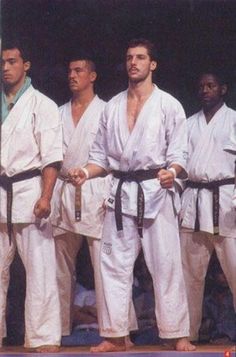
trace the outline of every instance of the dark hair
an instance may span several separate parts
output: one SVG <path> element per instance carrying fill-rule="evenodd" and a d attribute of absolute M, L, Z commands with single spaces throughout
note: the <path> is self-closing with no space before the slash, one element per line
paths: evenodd
<path fill-rule="evenodd" d="M 132 48 L 140 46 L 145 47 L 147 50 L 151 60 L 153 61 L 157 61 L 157 51 L 155 45 L 150 41 L 146 39 L 142 38 L 136 38 L 138 39 L 133 39 L 128 43 L 127 50 L 130 48 Z"/>
<path fill-rule="evenodd" d="M 19 39 L 5 39 L 5 41 L 3 37 L 2 44 L 2 51 L 16 49 L 18 49 L 23 60 L 23 62 L 31 61 L 30 60 L 30 52 L 29 47 L 27 44 L 27 42 Z"/>
<path fill-rule="evenodd" d="M 214 68 L 208 67 L 203 69 L 199 72 L 197 81 L 198 81 L 203 77 L 201 76 L 208 75 L 212 75 L 217 81 L 221 86 L 224 85 L 229 85 L 229 81 L 228 74 L 223 70 L 221 69 L 220 71 L 218 68 Z"/>
<path fill-rule="evenodd" d="M 86 51 L 79 49 L 81 50 L 75 51 L 74 51 L 68 54 L 67 59 L 67 64 L 71 63 L 73 61 L 81 61 L 83 60 L 87 62 L 90 67 L 91 71 L 97 72 L 96 71 L 96 65 L 93 57 L 92 54 Z"/>

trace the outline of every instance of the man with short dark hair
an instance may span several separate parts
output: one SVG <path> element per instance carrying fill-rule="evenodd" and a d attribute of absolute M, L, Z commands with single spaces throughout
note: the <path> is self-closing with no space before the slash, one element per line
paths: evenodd
<path fill-rule="evenodd" d="M 54 102 L 32 87 L 31 80 L 27 75 L 31 65 L 20 44 L 16 43 L 3 44 L 2 55 L 2 78 L 3 84 L 2 107 L 0 192 L 0 323 L 0 346 L 2 342 L 2 338 L 6 336 L 5 316 L 7 291 L 9 282 L 9 268 L 17 248 L 23 262 L 26 272 L 25 332 L 25 347 L 36 348 L 36 352 L 53 352 L 58 351 L 60 343 L 60 320 L 59 301 L 56 278 L 56 268 L 54 244 L 51 225 L 47 219 L 51 212 L 50 203 L 62 155 L 62 133 L 58 109 Z"/>
<path fill-rule="evenodd" d="M 91 259 L 94 270 L 95 286 L 99 323 L 101 318 L 100 301 L 103 291 L 102 281 L 100 276 L 99 261 L 100 246 L 105 210 L 104 201 L 108 194 L 110 183 L 110 177 L 98 178 L 88 181 L 83 187 L 76 190 L 68 178 L 68 170 L 75 165 L 81 166 L 85 165 L 88 159 L 90 149 L 97 133 L 99 123 L 105 104 L 94 92 L 94 86 L 97 76 L 95 64 L 90 54 L 81 50 L 72 56 L 68 65 L 68 81 L 73 99 L 59 108 L 63 126 L 63 140 L 64 158 L 54 195 L 54 208 L 52 216 L 56 248 L 57 270 L 57 276 L 61 308 L 62 330 L 62 335 L 65 336 L 71 333 L 73 317 L 73 306 L 75 287 L 76 258 L 85 238 L 87 239 Z M 131 329 L 137 328 L 134 310 L 132 305 L 132 315 Z"/>
<path fill-rule="evenodd" d="M 186 338 L 189 334 L 189 318 L 181 263 L 177 213 L 179 206 L 179 198 L 174 186 L 175 177 L 186 177 L 185 167 L 187 154 L 187 137 L 185 113 L 178 101 L 152 83 L 152 74 L 157 66 L 156 58 L 152 56 L 153 44 L 146 40 L 138 39 L 129 43 L 126 55 L 126 65 L 129 81 L 128 89 L 112 98 L 105 107 L 96 138 L 91 150 L 88 164 L 84 167 L 69 171 L 74 185 L 80 185 L 88 179 L 99 176 L 111 171 L 113 176 L 106 210 L 101 249 L 101 268 L 104 290 L 104 299 L 101 303 L 102 319 L 100 326 L 100 333 L 106 340 L 90 351 L 95 352 L 121 351 L 126 349 L 125 338 L 129 331 L 128 311 L 132 290 L 133 271 L 134 263 L 142 246 L 147 265 L 153 280 L 156 305 L 155 309 L 160 337 L 173 340 L 176 350 L 190 350 L 195 349 Z"/>
<path fill-rule="evenodd" d="M 188 181 L 182 196 L 181 225 L 181 243 L 183 267 L 189 303 L 190 317 L 190 340 L 197 341 L 202 315 L 202 305 L 206 273 L 213 250 L 215 250 L 234 297 L 234 306 L 236 311 L 236 226 L 235 222 L 236 214 L 232 201 L 234 186 L 234 166 L 235 156 L 232 150 L 229 150 L 231 145 L 230 138 L 236 127 L 236 112 L 227 106 L 224 101 L 224 96 L 227 91 L 227 84 L 221 75 L 212 70 L 203 73 L 200 77 L 198 83 L 198 93 L 202 109 L 188 119 L 188 142 L 189 146 L 188 173 Z"/>

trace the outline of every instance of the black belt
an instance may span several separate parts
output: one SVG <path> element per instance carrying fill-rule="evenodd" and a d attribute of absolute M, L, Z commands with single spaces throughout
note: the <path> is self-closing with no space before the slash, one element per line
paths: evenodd
<path fill-rule="evenodd" d="M 200 229 L 199 219 L 198 204 L 198 194 L 200 189 L 207 189 L 213 192 L 213 204 L 212 208 L 213 212 L 213 217 L 214 235 L 218 235 L 219 233 L 219 202 L 220 194 L 219 187 L 225 185 L 229 185 L 234 184 L 235 179 L 233 178 L 228 178 L 220 180 L 216 181 L 206 182 L 201 182 L 187 181 L 187 187 L 194 188 L 198 189 L 197 195 L 196 208 L 195 230 L 195 231 L 199 231 Z"/>
<path fill-rule="evenodd" d="M 7 226 L 10 244 L 11 244 L 12 228 L 12 212 L 13 192 L 13 183 L 25 180 L 41 175 L 41 171 L 38 169 L 34 169 L 34 170 L 23 172 L 18 174 L 11 177 L 4 175 L 0 175 L 0 187 L 2 187 L 7 193 Z"/>
<path fill-rule="evenodd" d="M 145 204 L 144 192 L 139 182 L 156 178 L 158 173 L 162 169 L 160 168 L 156 169 L 144 170 L 131 171 L 127 172 L 119 171 L 113 171 L 113 176 L 119 179 L 119 181 L 116 192 L 115 197 L 115 215 L 117 231 L 123 231 L 122 215 L 121 192 L 122 185 L 126 181 L 130 182 L 134 181 L 138 184 L 137 201 L 137 222 L 139 237 L 143 237 L 142 231 L 143 227 L 143 223 Z"/>

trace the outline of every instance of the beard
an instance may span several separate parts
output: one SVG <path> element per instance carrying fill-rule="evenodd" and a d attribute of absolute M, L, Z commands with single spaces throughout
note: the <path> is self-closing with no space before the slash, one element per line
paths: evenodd
<path fill-rule="evenodd" d="M 148 77 L 150 73 L 151 72 L 146 72 L 148 73 L 142 73 L 135 77 L 129 76 L 129 82 L 132 84 L 137 84 L 145 81 Z"/>
<path fill-rule="evenodd" d="M 129 83 L 132 84 L 137 84 L 145 81 L 150 75 L 151 74 L 152 76 L 152 72 L 150 66 L 148 66 L 145 68 L 139 69 L 135 67 L 132 67 L 127 70 L 128 74 Z M 136 69 L 137 72 L 134 74 L 132 74 L 132 69 Z"/>

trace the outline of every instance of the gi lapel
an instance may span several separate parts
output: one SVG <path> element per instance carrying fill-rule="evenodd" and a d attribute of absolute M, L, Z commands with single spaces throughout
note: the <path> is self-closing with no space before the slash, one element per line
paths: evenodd
<path fill-rule="evenodd" d="M 30 102 L 31 98 L 35 91 L 33 87 L 31 86 L 30 86 L 19 99 L 16 103 L 3 123 L 1 128 L 2 132 L 2 147 L 5 145 L 9 138 L 12 134 L 16 127 L 22 121 L 23 113 Z"/>
<path fill-rule="evenodd" d="M 74 167 L 79 166 L 83 166 L 87 162 L 88 158 L 88 147 L 91 143 L 91 133 L 94 133 L 94 138 L 96 133 L 98 124 L 98 117 L 97 113 L 100 113 L 100 109 L 101 101 L 96 95 L 89 105 L 79 121 L 76 127 L 69 143 L 68 142 L 68 147 L 63 161 L 62 174 L 67 175 L 68 170 Z M 71 111 L 71 105 L 70 108 Z M 70 115 L 71 118 L 71 112 Z"/>
<path fill-rule="evenodd" d="M 155 130 L 158 130 L 158 126 L 161 123 L 158 124 L 158 119 L 157 115 L 158 113 L 156 109 L 159 104 L 160 98 L 157 87 L 155 86 L 153 91 L 149 98 L 145 102 L 138 116 L 134 128 L 130 134 L 128 130 L 127 117 L 127 99 L 126 102 L 126 113 L 122 122 L 123 127 L 127 126 L 126 127 L 126 132 L 128 131 L 129 135 L 124 146 L 123 154 L 121 158 L 120 165 L 121 170 L 127 170 L 128 168 L 132 170 L 137 169 L 136 164 L 135 156 L 138 157 L 139 153 L 143 154 L 143 145 L 145 145 L 147 133 L 150 133 L 150 129 L 151 131 L 154 124 Z M 125 131 L 125 128 L 122 130 Z"/>
<path fill-rule="evenodd" d="M 224 119 L 222 118 L 225 112 L 226 106 L 222 106 L 207 125 L 203 111 L 200 111 L 193 126 L 191 131 L 190 142 L 191 147 L 191 136 L 195 142 L 193 152 L 190 151 L 190 155 L 188 165 L 189 172 L 191 173 L 191 178 L 193 181 L 196 177 L 200 177 L 205 175 L 207 171 L 207 166 L 209 159 L 213 154 L 215 150 L 216 131 L 219 131 L 219 126 L 224 125 Z"/>

